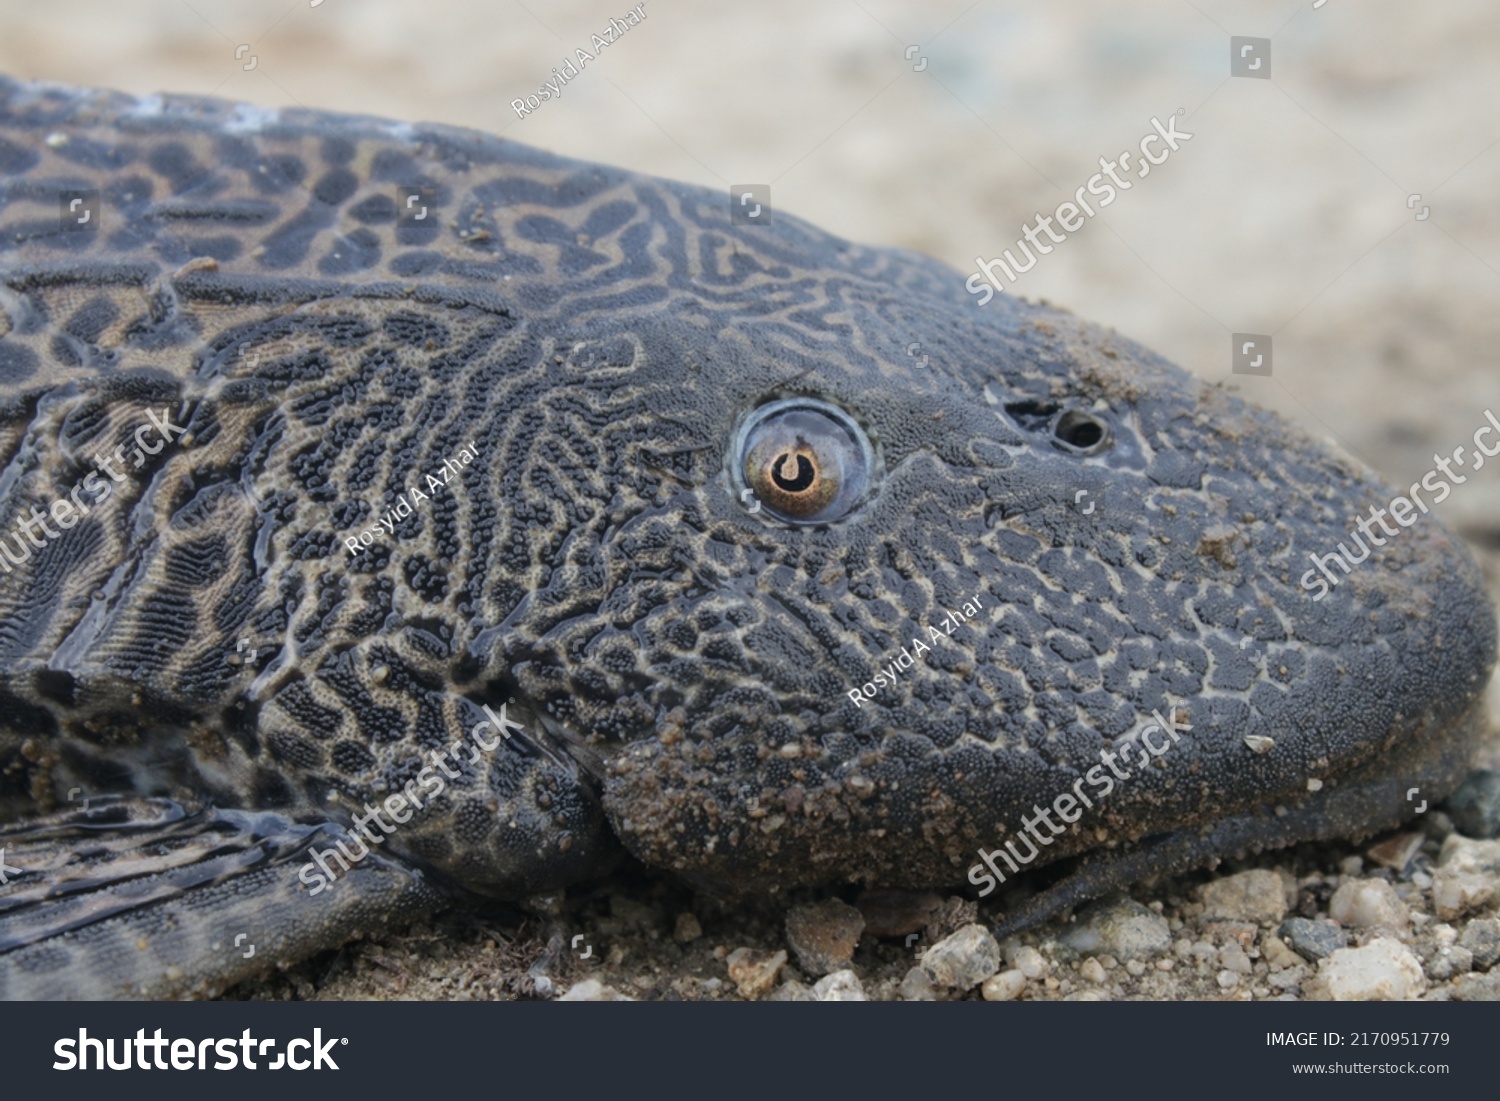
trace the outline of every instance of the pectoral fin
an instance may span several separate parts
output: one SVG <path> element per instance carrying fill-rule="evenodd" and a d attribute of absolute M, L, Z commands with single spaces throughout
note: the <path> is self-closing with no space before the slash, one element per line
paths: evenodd
<path fill-rule="evenodd" d="M 331 824 L 301 825 L 274 813 L 185 809 L 167 800 L 109 798 L 51 817 L 0 829 L 7 881 L 0 885 L 0 999 L 152 999 L 212 996 L 228 986 L 279 965 L 286 966 L 391 920 L 410 921 L 442 901 L 420 872 L 373 850 L 346 869 L 330 860 L 335 876 L 314 891 L 305 875 L 313 848 L 326 853 L 341 839 L 349 851 L 358 851 L 344 828 Z"/>

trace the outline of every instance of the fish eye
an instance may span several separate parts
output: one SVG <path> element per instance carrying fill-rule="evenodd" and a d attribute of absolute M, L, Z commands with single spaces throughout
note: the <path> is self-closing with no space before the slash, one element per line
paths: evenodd
<path fill-rule="evenodd" d="M 1106 449 L 1112 441 L 1110 426 L 1106 421 L 1087 411 L 1073 409 L 1062 412 L 1053 423 L 1052 432 L 1055 445 L 1065 452 L 1081 455 L 1094 455 Z"/>
<path fill-rule="evenodd" d="M 846 516 L 868 491 L 874 455 L 866 435 L 847 413 L 825 402 L 805 397 L 776 400 L 755 410 L 740 429 L 735 450 L 738 479 L 753 493 L 760 506 L 777 518 L 795 524 L 831 523 Z"/>

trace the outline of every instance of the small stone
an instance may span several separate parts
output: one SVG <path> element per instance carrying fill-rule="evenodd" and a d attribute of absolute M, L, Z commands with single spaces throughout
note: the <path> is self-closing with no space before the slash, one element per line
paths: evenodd
<path fill-rule="evenodd" d="M 1424 978 L 1420 962 L 1406 946 L 1393 939 L 1381 937 L 1360 948 L 1341 948 L 1319 963 L 1319 974 L 1304 987 L 1309 1000 L 1356 1001 L 1384 1001 L 1412 999 L 1420 995 L 1424 987 Z"/>
<path fill-rule="evenodd" d="M 1492 839 L 1500 835 L 1500 772 L 1480 769 L 1473 771 L 1447 800 L 1445 806 L 1456 828 L 1467 837 L 1481 839 Z"/>
<path fill-rule="evenodd" d="M 867 998 L 861 982 L 852 970 L 845 969 L 827 975 L 814 984 L 813 992 L 819 1002 L 842 1001 L 866 1001 Z"/>
<path fill-rule="evenodd" d="M 1425 838 L 1422 833 L 1407 833 L 1393 836 L 1369 848 L 1366 852 L 1367 857 L 1375 864 L 1392 869 L 1398 873 L 1404 873 L 1414 857 L 1419 853 Z"/>
<path fill-rule="evenodd" d="M 1439 917 L 1448 920 L 1485 905 L 1493 899 L 1500 888 L 1500 840 L 1472 840 L 1455 832 L 1444 841 L 1439 857 L 1439 867 L 1434 875 L 1433 903 Z"/>
<path fill-rule="evenodd" d="M 703 932 L 700 922 L 692 912 L 678 913 L 675 921 L 674 938 L 678 943 L 683 944 L 689 943 L 701 937 Z"/>
<path fill-rule="evenodd" d="M 1286 912 L 1286 893 L 1279 875 L 1274 870 L 1255 869 L 1209 882 L 1200 890 L 1206 919 L 1222 919 L 1272 923 L 1280 921 Z"/>
<path fill-rule="evenodd" d="M 921 967 L 917 966 L 910 968 L 897 990 L 902 998 L 909 1001 L 929 1001 L 936 1000 L 937 993 L 928 975 Z"/>
<path fill-rule="evenodd" d="M 1434 910 L 1440 919 L 1451 920 L 1487 904 L 1494 895 L 1495 889 L 1491 880 L 1482 873 L 1465 871 L 1455 868 L 1439 868 L 1434 876 L 1432 892 Z"/>
<path fill-rule="evenodd" d="M 1228 969 L 1219 971 L 1217 978 L 1217 982 L 1220 988 L 1227 990 L 1237 987 L 1240 979 L 1239 975 Z"/>
<path fill-rule="evenodd" d="M 1220 948 L 1219 955 L 1221 964 L 1224 969 L 1243 975 L 1250 975 L 1253 969 L 1251 961 L 1244 949 L 1238 942 L 1231 941 Z"/>
<path fill-rule="evenodd" d="M 1500 874 L 1500 840 L 1473 840 L 1458 834 L 1452 834 L 1444 842 L 1440 851 L 1438 863 L 1440 867 L 1465 872 L 1479 873 L 1491 876 Z"/>
<path fill-rule="evenodd" d="M 1334 920 L 1347 927 L 1398 931 L 1406 928 L 1410 922 L 1410 912 L 1390 883 L 1380 879 L 1355 879 L 1345 881 L 1335 892 L 1329 904 L 1329 913 Z"/>
<path fill-rule="evenodd" d="M 1001 956 L 1000 947 L 988 930 L 977 923 L 965 926 L 930 948 L 922 958 L 921 966 L 935 986 L 966 991 L 981 983 L 999 970 Z"/>
<path fill-rule="evenodd" d="M 943 898 L 936 893 L 889 889 L 873 889 L 862 892 L 855 904 L 864 919 L 864 932 L 876 936 L 904 936 L 924 930 L 943 907 Z"/>
<path fill-rule="evenodd" d="M 1086 981 L 1098 985 L 1105 983 L 1107 979 L 1107 973 L 1097 959 L 1090 957 L 1083 962 L 1079 969 L 1080 976 Z"/>
<path fill-rule="evenodd" d="M 766 1000 L 770 1002 L 811 1002 L 819 1000 L 813 990 L 800 981 L 790 980 L 776 988 Z"/>
<path fill-rule="evenodd" d="M 1169 972 L 1173 970 L 1175 965 L 1175 961 L 1169 958 L 1164 958 L 1156 961 L 1155 966 L 1157 970 L 1164 972 Z"/>
<path fill-rule="evenodd" d="M 1278 935 L 1268 935 L 1262 941 L 1262 954 L 1272 969 L 1282 969 L 1296 966 L 1300 963 L 1300 959 Z"/>
<path fill-rule="evenodd" d="M 1473 956 L 1468 950 L 1458 946 L 1442 947 L 1426 964 L 1426 973 L 1429 979 L 1436 981 L 1444 981 L 1470 971 L 1473 965 Z"/>
<path fill-rule="evenodd" d="M 1451 995 L 1454 1000 L 1463 1001 L 1500 1001 L 1500 972 L 1492 971 L 1486 974 L 1469 973 L 1459 976 L 1452 984 Z"/>
<path fill-rule="evenodd" d="M 1145 965 L 1142 961 L 1135 959 L 1131 959 L 1126 961 L 1124 966 L 1127 973 L 1133 977 L 1138 978 L 1144 975 L 1146 969 Z"/>
<path fill-rule="evenodd" d="M 1035 948 L 1028 946 L 1018 946 L 1012 951 L 1006 951 L 1007 961 L 1013 968 L 1018 969 L 1029 981 L 1038 981 L 1046 976 L 1049 966 L 1045 958 Z"/>
<path fill-rule="evenodd" d="M 1332 921 L 1294 917 L 1286 920 L 1279 929 L 1279 935 L 1289 947 L 1304 959 L 1313 962 L 1320 960 L 1345 947 L 1348 939 L 1341 927 Z"/>
<path fill-rule="evenodd" d="M 746 998 L 755 999 L 762 997 L 774 986 L 780 969 L 787 961 L 788 955 L 783 949 L 773 953 L 741 946 L 726 956 L 729 978 L 735 982 L 741 995 Z"/>
<path fill-rule="evenodd" d="M 1306 974 L 1305 970 L 1300 966 L 1273 973 L 1269 978 L 1268 983 L 1271 988 L 1282 992 L 1298 990 Z"/>
<path fill-rule="evenodd" d="M 1171 943 L 1171 932 L 1166 919 L 1130 898 L 1121 898 L 1097 904 L 1085 911 L 1076 927 L 1061 938 L 1062 943 L 1082 953 L 1097 954 L 1106 952 L 1124 961 L 1169 950 Z"/>
<path fill-rule="evenodd" d="M 632 1001 L 635 1000 L 602 983 L 597 979 L 586 979 L 572 986 L 556 1000 L 568 1002 L 609 1002 Z"/>
<path fill-rule="evenodd" d="M 864 918 L 858 909 L 836 898 L 830 898 L 816 904 L 792 907 L 787 916 L 786 926 L 787 941 L 802 968 L 810 975 L 822 976 L 845 967 L 850 961 L 865 926 Z"/>
<path fill-rule="evenodd" d="M 985 1001 L 1010 1001 L 1019 997 L 1027 985 L 1027 977 L 1019 970 L 1012 969 L 1000 972 L 986 980 L 982 985 L 981 992 Z"/>
<path fill-rule="evenodd" d="M 1487 972 L 1500 958 L 1500 920 L 1491 918 L 1473 920 L 1468 923 L 1458 941 L 1458 945 L 1471 952 L 1474 968 Z"/>

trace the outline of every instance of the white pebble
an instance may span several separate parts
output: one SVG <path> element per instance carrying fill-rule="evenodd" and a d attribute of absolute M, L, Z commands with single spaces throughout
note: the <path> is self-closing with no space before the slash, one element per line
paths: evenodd
<path fill-rule="evenodd" d="M 1317 978 L 1303 988 L 1309 996 L 1320 1000 L 1353 1001 L 1410 1000 L 1422 992 L 1424 980 L 1421 964 L 1408 948 L 1396 940 L 1381 937 L 1362 947 L 1338 949 L 1320 963 Z"/>
<path fill-rule="evenodd" d="M 1390 883 L 1380 879 L 1350 879 L 1341 884 L 1330 900 L 1329 913 L 1334 920 L 1347 927 L 1398 931 L 1408 927 L 1410 919 L 1409 910 Z"/>
<path fill-rule="evenodd" d="M 1036 981 L 1043 979 L 1047 975 L 1049 968 L 1045 959 L 1038 950 L 1029 946 L 1024 946 L 1016 950 L 1010 962 L 1017 969 L 1029 980 Z"/>
<path fill-rule="evenodd" d="M 838 1001 L 866 1001 L 867 998 L 859 979 L 852 970 L 846 969 L 830 973 L 813 985 L 813 993 L 819 1002 Z"/>
<path fill-rule="evenodd" d="M 999 969 L 1001 954 L 1000 947 L 988 930 L 976 923 L 965 926 L 930 948 L 922 958 L 921 967 L 935 986 L 967 991 L 991 976 Z"/>
<path fill-rule="evenodd" d="M 1286 892 L 1280 877 L 1276 872 L 1264 869 L 1256 869 L 1209 882 L 1202 887 L 1201 892 L 1205 918 L 1209 920 L 1221 919 L 1254 922 L 1279 922 L 1286 913 Z"/>
<path fill-rule="evenodd" d="M 982 983 L 981 992 L 985 1001 L 1003 1001 L 1016 1000 L 1025 989 L 1027 982 L 1026 976 L 1020 971 L 1012 969 L 1000 972 Z"/>
<path fill-rule="evenodd" d="M 1224 969 L 1240 974 L 1249 975 L 1252 971 L 1252 964 L 1247 954 L 1237 941 L 1230 941 L 1219 950 L 1220 963 Z"/>

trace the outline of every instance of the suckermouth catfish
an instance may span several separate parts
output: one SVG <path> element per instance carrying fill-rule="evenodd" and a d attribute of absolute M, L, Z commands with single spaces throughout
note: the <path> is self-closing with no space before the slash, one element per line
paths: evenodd
<path fill-rule="evenodd" d="M 624 854 L 718 892 L 763 893 L 810 885 L 971 886 L 973 869 L 1113 753 L 1132 773 L 1040 848 L 1047 886 L 997 919 L 1010 930 L 1142 877 L 1265 847 L 1393 827 L 1459 784 L 1483 729 L 1481 695 L 1496 653 L 1496 621 L 1470 554 L 1427 514 L 1314 601 L 1299 581 L 1368 508 L 1399 496 L 1360 464 L 1115 333 L 1004 294 L 979 308 L 959 272 L 909 251 L 851 245 L 779 211 L 772 225 L 740 224 L 725 194 L 554 156 L 470 131 L 191 98 L 82 91 L 0 79 L 0 980 L 6 998 L 200 995 L 456 899 L 523 897 L 600 877 Z M 1154 713 L 1172 729 L 1166 752 L 1138 748 Z M 249 960 L 228 941 L 249 925 L 260 948 Z"/>

